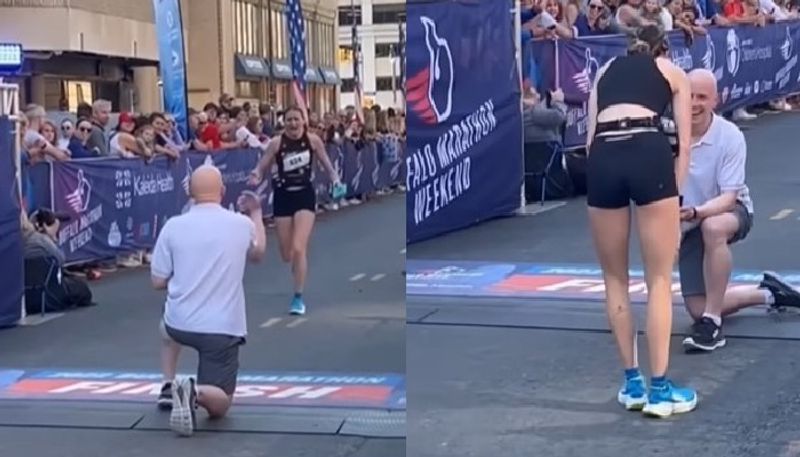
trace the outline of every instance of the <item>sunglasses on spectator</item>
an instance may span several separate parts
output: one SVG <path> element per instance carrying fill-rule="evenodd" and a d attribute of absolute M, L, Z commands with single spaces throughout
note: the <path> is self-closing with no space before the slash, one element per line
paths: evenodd
<path fill-rule="evenodd" d="M 590 4 L 589 7 L 590 9 L 595 10 L 600 10 L 604 8 L 605 7 L 601 4 Z"/>
<path fill-rule="evenodd" d="M 71 125 L 64 125 L 62 126 L 61 127 L 62 131 L 68 131 L 73 129 L 73 126 Z"/>
<path fill-rule="evenodd" d="M 79 127 L 78 130 L 82 132 L 91 132 L 91 127 Z"/>

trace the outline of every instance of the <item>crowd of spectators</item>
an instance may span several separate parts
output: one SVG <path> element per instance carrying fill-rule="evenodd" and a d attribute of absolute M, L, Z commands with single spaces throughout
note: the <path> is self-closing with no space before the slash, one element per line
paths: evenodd
<path fill-rule="evenodd" d="M 571 39 L 581 37 L 617 34 L 631 34 L 636 28 L 650 24 L 660 25 L 665 31 L 679 30 L 684 32 L 688 45 L 698 36 L 705 35 L 709 26 L 728 27 L 741 24 L 759 26 L 800 17 L 800 0 L 522 0 L 522 42 L 543 39 Z M 774 111 L 788 111 L 800 105 L 798 98 L 773 100 L 763 108 Z M 749 120 L 756 118 L 744 107 L 731 113 L 734 121 Z"/>
<path fill-rule="evenodd" d="M 281 134 L 283 129 L 283 109 L 264 103 L 254 105 L 250 103 L 236 104 L 232 96 L 224 93 L 216 103 L 208 103 L 200 110 L 189 109 L 188 135 L 182 136 L 174 117 L 168 113 L 119 113 L 114 123 L 111 102 L 100 99 L 91 104 L 81 103 L 75 113 L 48 115 L 44 108 L 36 104 L 27 105 L 21 117 L 21 142 L 23 162 L 28 166 L 44 161 L 61 161 L 104 158 L 102 157 L 147 160 L 162 155 L 176 160 L 185 151 L 199 151 L 211 153 L 233 149 L 265 149 L 270 139 Z M 399 157 L 399 150 L 406 137 L 404 111 L 375 105 L 358 116 L 355 106 L 349 106 L 339 112 L 309 113 L 308 130 L 316 134 L 328 145 L 340 145 L 351 141 L 356 151 L 377 142 L 383 155 Z M 149 262 L 149 254 L 144 252 L 118 257 L 115 262 L 104 262 L 98 269 L 87 272 L 98 277 L 101 271 L 110 271 L 118 266 L 133 267 Z M 357 195 L 350 199 L 319 206 L 319 211 L 336 211 L 342 206 L 361 204 L 370 195 Z M 402 186 L 377 190 L 378 195 L 403 190 Z M 343 151 L 354 150 L 346 147 Z"/>

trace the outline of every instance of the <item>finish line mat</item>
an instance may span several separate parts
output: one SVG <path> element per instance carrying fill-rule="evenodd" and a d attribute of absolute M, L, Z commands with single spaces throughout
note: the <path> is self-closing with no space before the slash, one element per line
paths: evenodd
<path fill-rule="evenodd" d="M 406 393 L 404 376 L 393 374 L 350 374 L 301 372 L 288 373 L 239 374 L 234 404 L 248 406 L 276 406 L 364 408 L 395 410 L 406 410 Z M 161 387 L 161 374 L 155 373 L 66 370 L 25 370 L 0 368 L 0 400 L 32 400 L 99 401 L 154 403 Z"/>
<path fill-rule="evenodd" d="M 595 265 L 566 264 L 502 263 L 494 262 L 418 260 L 409 259 L 406 263 L 406 294 L 410 296 L 455 296 L 587 300 L 604 300 L 604 287 L 601 270 Z M 643 270 L 633 269 L 629 271 L 631 300 L 637 303 L 646 303 L 646 287 Z M 762 280 L 762 271 L 735 271 L 732 275 L 729 287 L 752 287 Z M 800 285 L 800 272 L 781 272 L 781 276 L 793 285 Z M 672 288 L 676 295 L 680 293 L 679 277 L 676 271 Z"/>

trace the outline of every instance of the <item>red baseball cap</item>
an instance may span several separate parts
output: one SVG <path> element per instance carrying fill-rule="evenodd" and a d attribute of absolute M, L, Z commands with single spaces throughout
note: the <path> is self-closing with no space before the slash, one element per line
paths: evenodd
<path fill-rule="evenodd" d="M 126 123 L 135 123 L 135 121 L 134 117 L 132 113 L 126 112 L 121 112 L 118 120 L 119 124 Z"/>

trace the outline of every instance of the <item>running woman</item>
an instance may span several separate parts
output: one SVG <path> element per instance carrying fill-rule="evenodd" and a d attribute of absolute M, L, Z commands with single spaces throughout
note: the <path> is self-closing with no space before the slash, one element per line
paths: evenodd
<path fill-rule="evenodd" d="M 587 145 L 587 191 L 588 210 L 595 247 L 604 276 L 609 321 L 624 365 L 624 383 L 618 394 L 618 400 L 627 410 L 642 410 L 646 415 L 663 417 L 694 410 L 698 397 L 693 389 L 675 386 L 667 377 L 672 319 L 672 272 L 680 240 L 679 191 L 687 174 L 690 149 L 691 117 L 691 88 L 686 74 L 667 58 L 668 45 L 663 31 L 658 26 L 646 26 L 638 30 L 626 56 L 614 58 L 598 71 L 589 99 Z M 628 263 L 631 215 L 630 200 L 634 202 L 648 293 L 647 332 L 651 378 L 649 393 L 638 366 L 634 323 L 630 309 Z M 677 129 L 677 152 L 662 126 L 661 116 L 671 103 Z"/>
<path fill-rule="evenodd" d="M 315 158 L 319 159 L 325 168 L 334 184 L 334 198 L 343 187 L 339 177 L 330 161 L 322 141 L 316 134 L 308 132 L 302 112 L 299 108 L 290 108 L 284 113 L 285 131 L 270 141 L 264 154 L 256 167 L 251 173 L 249 184 L 255 186 L 261 183 L 267 170 L 271 169 L 273 162 L 277 163 L 277 173 L 273 178 L 273 210 L 281 256 L 284 262 L 291 262 L 295 291 L 290 307 L 290 313 L 294 315 L 304 315 L 307 309 L 302 297 L 308 269 L 307 260 L 307 248 L 315 220 L 316 200 L 315 190 L 312 181 L 312 172 Z"/>

